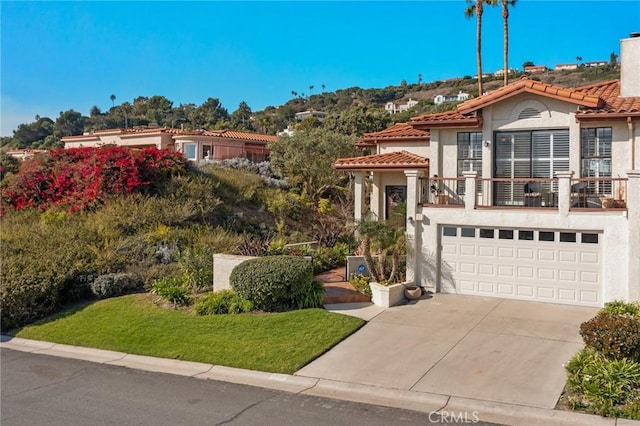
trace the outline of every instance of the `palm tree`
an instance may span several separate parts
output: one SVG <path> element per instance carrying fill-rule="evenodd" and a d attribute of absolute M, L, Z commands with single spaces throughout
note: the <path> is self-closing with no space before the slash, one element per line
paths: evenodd
<path fill-rule="evenodd" d="M 483 95 L 482 72 L 481 40 L 483 7 L 484 4 L 491 5 L 495 5 L 496 0 L 465 0 L 470 5 L 464 10 L 465 17 L 470 18 L 475 15 L 477 17 L 476 40 L 477 67 L 479 96 Z"/>
<path fill-rule="evenodd" d="M 509 70 L 508 61 L 508 38 L 509 40 L 508 31 L 509 6 L 514 7 L 517 1 L 518 0 L 501 0 L 503 23 L 503 28 L 504 32 L 503 36 L 504 44 L 504 86 L 508 85 L 508 74 Z"/>
<path fill-rule="evenodd" d="M 323 93 L 324 91 L 326 86 L 324 85 L 326 84 L 322 84 L 321 87 Z"/>
<path fill-rule="evenodd" d="M 312 85 L 309 86 L 310 95 L 311 95 L 314 88 L 314 86 Z"/>
<path fill-rule="evenodd" d="M 422 74 L 420 73 L 418 73 L 418 84 L 421 84 L 422 82 Z"/>
<path fill-rule="evenodd" d="M 111 94 L 110 98 L 112 102 L 112 107 L 114 106 L 114 102 L 116 98 L 115 94 Z"/>

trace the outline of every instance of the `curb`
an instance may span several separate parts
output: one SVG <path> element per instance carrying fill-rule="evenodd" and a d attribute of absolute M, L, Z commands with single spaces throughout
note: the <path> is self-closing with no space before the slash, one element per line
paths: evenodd
<path fill-rule="evenodd" d="M 0 348 L 80 360 L 152 372 L 157 372 L 191 377 L 199 379 L 220 381 L 253 386 L 312 396 L 323 397 L 410 410 L 426 413 L 442 415 L 443 423 L 446 415 L 453 422 L 475 423 L 479 420 L 504 424 L 526 424 L 530 426 L 565 426 L 577 424 L 587 426 L 640 426 L 640 421 L 609 418 L 581 413 L 516 405 L 422 392 L 372 386 L 311 377 L 264 372 L 202 363 L 128 354 L 121 352 L 59 344 L 0 335 Z"/>

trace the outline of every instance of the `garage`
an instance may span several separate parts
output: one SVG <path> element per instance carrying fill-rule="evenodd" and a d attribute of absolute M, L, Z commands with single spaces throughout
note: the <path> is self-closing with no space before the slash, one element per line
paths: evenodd
<path fill-rule="evenodd" d="M 442 292 L 464 294 L 574 305 L 598 307 L 602 306 L 602 233 L 591 231 L 536 229 L 521 229 L 442 225 L 440 230 L 441 242 L 441 262 Z"/>

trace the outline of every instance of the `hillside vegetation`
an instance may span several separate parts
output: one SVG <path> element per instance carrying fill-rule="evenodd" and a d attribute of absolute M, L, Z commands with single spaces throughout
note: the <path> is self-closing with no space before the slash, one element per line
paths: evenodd
<path fill-rule="evenodd" d="M 181 127 L 186 130 L 201 129 L 227 129 L 274 134 L 290 126 L 320 126 L 350 136 L 360 136 L 364 133 L 382 130 L 393 123 L 407 121 L 410 117 L 424 113 L 439 112 L 454 108 L 455 104 L 432 105 L 434 96 L 453 94 L 463 91 L 474 97 L 478 96 L 476 80 L 469 76 L 425 83 L 407 84 L 404 80 L 400 85 L 381 88 L 367 88 L 353 87 L 305 96 L 292 91 L 292 98 L 283 105 L 266 107 L 263 111 L 253 111 L 246 102 L 241 102 L 231 114 L 216 98 L 211 97 L 198 106 L 191 104 L 177 104 L 161 95 L 136 97 L 132 102 L 126 101 L 103 112 L 96 106 L 92 107 L 87 116 L 72 109 L 61 113 L 56 119 L 37 116 L 33 122 L 21 124 L 14 132 L 13 137 L 3 137 L 0 146 L 6 149 L 45 148 L 60 147 L 62 137 L 99 129 L 155 125 L 169 127 Z M 615 64 L 593 68 L 582 67 L 575 70 L 549 71 L 529 76 L 541 81 L 566 87 L 574 87 L 600 81 L 619 78 L 619 69 Z M 420 102 L 413 109 L 399 114 L 390 115 L 384 109 L 385 103 L 392 101 L 406 101 L 410 98 Z M 323 122 L 296 123 L 295 113 L 311 109 L 327 112 L 328 116 Z M 502 77 L 487 76 L 484 80 L 484 90 L 490 91 L 502 87 Z M 511 74 L 510 81 L 519 78 L 522 74 Z"/>

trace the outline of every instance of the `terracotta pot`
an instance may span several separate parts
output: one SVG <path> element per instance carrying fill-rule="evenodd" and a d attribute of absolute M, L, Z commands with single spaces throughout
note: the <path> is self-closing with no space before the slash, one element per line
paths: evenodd
<path fill-rule="evenodd" d="M 422 295 L 422 289 L 421 287 L 413 286 L 407 286 L 409 287 L 405 287 L 404 291 L 405 297 L 409 300 L 414 300 L 419 299 Z"/>

